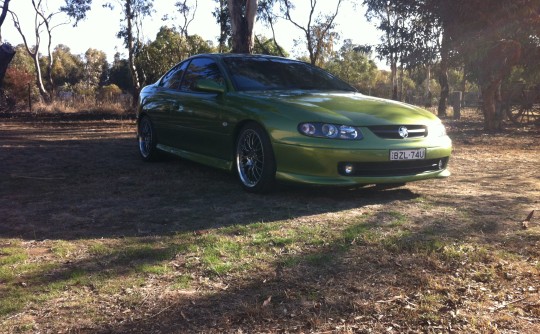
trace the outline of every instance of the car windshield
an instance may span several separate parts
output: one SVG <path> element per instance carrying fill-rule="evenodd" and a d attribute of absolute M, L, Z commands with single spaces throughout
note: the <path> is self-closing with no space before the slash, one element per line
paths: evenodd
<path fill-rule="evenodd" d="M 227 67 L 234 85 L 238 91 L 275 90 L 296 90 L 349 91 L 356 91 L 354 88 L 327 72 L 309 64 L 280 58 L 255 57 L 251 58 L 247 57 L 225 57 L 224 62 Z"/>

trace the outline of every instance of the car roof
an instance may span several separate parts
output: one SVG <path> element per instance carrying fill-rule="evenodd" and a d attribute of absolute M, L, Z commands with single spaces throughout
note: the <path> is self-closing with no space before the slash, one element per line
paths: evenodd
<path fill-rule="evenodd" d="M 303 63 L 305 62 L 284 57 L 275 56 L 271 55 L 259 54 L 252 54 L 232 53 L 208 53 L 204 54 L 198 54 L 189 58 L 207 57 L 224 59 L 225 58 L 235 58 L 258 59 L 274 59 L 282 61 L 287 61 L 299 63 Z"/>

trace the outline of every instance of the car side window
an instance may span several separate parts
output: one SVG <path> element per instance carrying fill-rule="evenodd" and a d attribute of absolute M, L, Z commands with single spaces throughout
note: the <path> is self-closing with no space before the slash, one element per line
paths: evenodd
<path fill-rule="evenodd" d="M 194 84 L 200 79 L 207 79 L 212 80 L 220 84 L 224 84 L 224 80 L 218 66 L 215 61 L 209 58 L 197 58 L 192 60 L 184 76 L 180 89 L 186 91 L 195 91 Z"/>
<path fill-rule="evenodd" d="M 172 89 L 180 89 L 180 84 L 183 77 L 186 69 L 189 62 L 183 62 L 175 67 L 166 74 L 163 78 L 161 82 L 161 86 Z"/>

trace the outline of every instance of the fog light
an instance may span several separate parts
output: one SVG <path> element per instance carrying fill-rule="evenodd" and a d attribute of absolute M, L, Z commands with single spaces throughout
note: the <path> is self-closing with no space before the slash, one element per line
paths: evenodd
<path fill-rule="evenodd" d="M 439 161 L 438 168 L 439 166 L 439 170 L 442 170 L 444 165 L 444 163 L 442 159 Z"/>
<path fill-rule="evenodd" d="M 346 166 L 345 164 L 344 170 L 345 174 L 349 175 L 353 173 L 354 169 L 353 165 L 349 164 L 347 164 Z"/>

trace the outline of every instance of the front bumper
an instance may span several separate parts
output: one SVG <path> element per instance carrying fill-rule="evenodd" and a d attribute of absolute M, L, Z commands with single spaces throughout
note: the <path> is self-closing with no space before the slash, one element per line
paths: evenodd
<path fill-rule="evenodd" d="M 353 185 L 403 183 L 422 180 L 447 177 L 451 174 L 446 166 L 452 150 L 451 141 L 446 136 L 446 139 L 440 139 L 435 147 L 429 147 L 425 141 L 416 142 L 414 146 L 418 148 L 426 148 L 426 160 L 418 160 L 419 164 L 413 168 L 404 168 L 398 163 L 390 162 L 389 157 L 389 149 L 404 149 L 411 148 L 410 144 L 403 147 L 396 146 L 386 149 L 349 149 L 312 147 L 301 145 L 273 143 L 277 166 L 276 178 L 281 181 L 315 185 Z M 343 167 L 346 163 L 361 169 L 349 176 L 343 174 Z M 373 169 L 386 169 L 379 173 Z M 425 168 L 421 164 L 431 166 Z M 374 166 L 369 168 L 364 166 Z M 395 171 L 392 166 L 396 166 Z"/>

